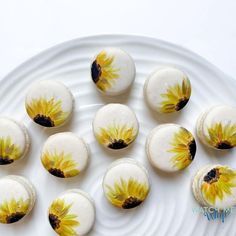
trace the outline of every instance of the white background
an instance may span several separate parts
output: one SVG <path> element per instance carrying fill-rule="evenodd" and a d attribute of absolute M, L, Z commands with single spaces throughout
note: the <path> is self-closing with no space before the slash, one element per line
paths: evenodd
<path fill-rule="evenodd" d="M 217 66 L 222 70 L 233 77 L 236 77 L 236 68 L 235 64 L 236 56 L 236 0 L 121 0 L 117 1 L 107 0 L 7 0 L 0 0 L 0 79 L 17 66 L 32 56 L 56 44 L 79 37 L 97 34 L 110 34 L 115 33 L 145 35 L 169 41 L 188 48 L 204 57 Z"/>

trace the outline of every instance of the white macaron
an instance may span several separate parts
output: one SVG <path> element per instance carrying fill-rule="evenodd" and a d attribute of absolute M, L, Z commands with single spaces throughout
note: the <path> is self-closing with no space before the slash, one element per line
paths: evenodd
<path fill-rule="evenodd" d="M 230 106 L 222 105 L 218 105 L 208 109 L 199 116 L 197 123 L 197 133 L 199 138 L 204 144 L 208 146 L 219 150 L 230 149 L 236 146 L 236 108 Z"/>
<path fill-rule="evenodd" d="M 223 209 L 235 206 L 236 204 L 236 171 L 229 167 L 217 164 L 212 164 L 203 167 L 197 172 L 193 179 L 192 188 L 194 196 L 197 201 L 201 206 L 212 207 L 220 209 Z"/>
<path fill-rule="evenodd" d="M 91 69 L 91 75 L 92 79 L 95 84 L 97 89 L 105 95 L 114 96 L 121 94 L 125 92 L 129 89 L 133 82 L 135 78 L 135 65 L 133 60 L 129 54 L 122 50 L 118 48 L 112 47 L 108 47 L 110 48 L 105 48 L 98 53 L 95 57 L 94 61 L 92 62 Z"/>
<path fill-rule="evenodd" d="M 194 138 L 192 134 L 188 130 L 181 126 L 176 124 L 164 124 L 158 126 L 151 131 L 147 138 L 146 145 L 146 151 L 148 159 L 153 166 L 161 170 L 168 172 L 175 172 L 184 169 L 191 164 L 195 156 L 196 150 L 196 143 Z"/>
<path fill-rule="evenodd" d="M 119 208 L 128 209 L 134 208 L 138 206 L 145 200 L 148 195 L 150 187 L 148 175 L 147 171 L 142 164 L 138 162 L 133 159 L 127 158 L 122 158 L 112 163 L 108 169 L 103 179 L 103 187 L 104 193 L 108 201 L 113 205 Z"/>
<path fill-rule="evenodd" d="M 44 127 L 53 127 L 60 126 L 64 124 L 68 121 L 71 116 L 73 109 L 73 105 L 74 101 L 73 96 L 69 89 L 62 83 L 57 81 L 51 80 L 44 80 L 38 81 L 33 83 L 29 88 L 26 97 L 25 102 L 26 110 L 30 118 L 36 123 Z"/>
<path fill-rule="evenodd" d="M 10 118 L 2 117 L 0 117 L 0 165 L 5 165 L 10 164 L 17 160 L 22 159 L 27 153 L 29 149 L 30 143 L 30 141 L 28 133 L 26 127 L 20 122 L 14 120 Z"/>
<path fill-rule="evenodd" d="M 27 215 L 29 214 L 33 207 L 35 202 L 36 196 L 35 190 L 33 186 L 26 178 L 19 176 L 14 175 L 10 175 L 0 179 L 0 223 L 7 224 L 15 223 L 19 221 Z"/>
<path fill-rule="evenodd" d="M 117 150 L 125 148 L 129 146 L 136 138 L 138 134 L 139 127 L 137 119 L 135 114 L 128 106 L 116 103 L 118 104 L 109 104 L 104 106 L 98 110 L 94 118 L 93 123 L 93 128 L 94 134 L 100 144 L 107 148 L 111 150 Z"/>
<path fill-rule="evenodd" d="M 175 68 L 176 67 L 163 66 L 152 73 L 147 79 L 144 86 L 144 96 L 146 101 L 150 108 L 157 112 L 162 113 L 170 113 L 174 112 L 179 111 L 185 107 L 189 100 L 191 95 L 191 85 L 188 76 L 184 72 L 179 69 Z"/>
<path fill-rule="evenodd" d="M 92 228 L 95 222 L 95 208 L 94 203 L 92 199 L 88 194 L 81 190 L 77 189 L 71 189 L 61 194 L 55 199 L 54 199 L 49 208 L 49 222 L 54 231 L 60 236 L 64 235 L 69 236 L 80 235 L 82 236 L 87 234 Z"/>
<path fill-rule="evenodd" d="M 44 144 L 41 155 L 41 161 L 45 169 L 51 174 L 57 177 L 64 178 L 72 177 L 76 176 L 86 168 L 88 163 L 89 158 L 89 154 L 87 146 L 84 141 L 72 132 L 62 132 L 50 136 Z"/>

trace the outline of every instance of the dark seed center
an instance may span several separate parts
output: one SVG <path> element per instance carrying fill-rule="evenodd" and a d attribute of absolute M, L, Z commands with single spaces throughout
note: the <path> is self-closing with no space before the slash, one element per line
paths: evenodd
<path fill-rule="evenodd" d="M 231 142 L 225 141 L 220 141 L 216 146 L 216 148 L 221 149 L 229 149 L 233 147 L 230 143 Z"/>
<path fill-rule="evenodd" d="M 61 222 L 58 217 L 58 216 L 51 214 L 49 214 L 49 221 L 53 229 L 58 229 L 60 226 L 60 222 Z"/>
<path fill-rule="evenodd" d="M 64 172 L 59 169 L 55 168 L 50 168 L 49 171 L 52 175 L 57 176 L 55 177 L 65 178 Z"/>
<path fill-rule="evenodd" d="M 96 59 L 92 64 L 91 68 L 91 72 L 92 78 L 95 84 L 96 83 L 97 83 L 102 73 L 101 68 L 101 67 L 98 63 L 97 65 Z"/>
<path fill-rule="evenodd" d="M 190 100 L 187 98 L 181 98 L 177 104 L 176 105 L 175 110 L 178 111 L 182 109 L 188 102 Z"/>
<path fill-rule="evenodd" d="M 6 165 L 11 163 L 15 161 L 14 160 L 9 158 L 10 157 L 4 157 L 0 156 L 0 165 Z"/>
<path fill-rule="evenodd" d="M 220 169 L 214 168 L 212 170 L 208 172 L 206 176 L 204 177 L 204 181 L 211 184 L 212 183 L 217 182 L 219 178 L 220 175 L 219 170 Z"/>
<path fill-rule="evenodd" d="M 38 114 L 34 119 L 35 122 L 40 125 L 47 127 L 54 127 L 55 125 L 53 121 L 52 122 L 51 118 L 43 115 Z"/>
<path fill-rule="evenodd" d="M 129 145 L 125 143 L 124 140 L 120 139 L 119 140 L 115 140 L 110 144 L 108 146 L 109 148 L 114 149 L 120 149 L 124 148 L 128 146 Z"/>
<path fill-rule="evenodd" d="M 188 147 L 189 145 L 189 150 L 191 158 L 191 160 L 193 160 L 196 152 L 196 144 L 195 140 L 193 140 L 189 143 Z"/>
<path fill-rule="evenodd" d="M 8 224 L 16 222 L 23 218 L 25 215 L 25 213 L 21 212 L 15 212 L 17 213 L 12 213 L 12 214 L 6 217 L 6 221 Z"/>
<path fill-rule="evenodd" d="M 130 209 L 135 207 L 141 204 L 143 202 L 135 197 L 131 197 L 133 196 L 130 197 L 124 201 L 123 206 L 122 204 L 122 208 L 126 209 Z"/>

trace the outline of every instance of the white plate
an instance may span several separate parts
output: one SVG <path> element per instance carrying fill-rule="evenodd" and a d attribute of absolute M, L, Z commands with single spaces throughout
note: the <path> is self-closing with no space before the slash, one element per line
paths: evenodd
<path fill-rule="evenodd" d="M 207 218 L 200 214 L 193 213 L 192 208 L 198 206 L 193 197 L 190 186 L 192 177 L 201 166 L 208 163 L 214 163 L 229 164 L 236 169 L 236 150 L 224 153 L 211 150 L 202 146 L 197 139 L 197 153 L 192 165 L 180 174 L 170 175 L 161 174 L 153 170 L 146 158 L 144 147 L 146 137 L 150 130 L 160 123 L 171 122 L 180 124 L 195 133 L 195 126 L 196 118 L 203 109 L 215 104 L 229 104 L 234 105 L 236 101 L 236 83 L 216 68 L 195 54 L 184 49 L 168 43 L 144 37 L 128 36 L 95 36 L 71 41 L 52 48 L 26 62 L 7 76 L 1 81 L 0 92 L 1 98 L 0 107 L 1 115 L 9 115 L 14 118 L 24 121 L 29 130 L 32 140 L 32 148 L 27 158 L 10 166 L 0 167 L 0 175 L 17 174 L 26 176 L 33 182 L 37 190 L 38 199 L 33 212 L 21 222 L 14 225 L 0 225 L 0 234 L 6 236 L 31 236 L 54 235 L 47 218 L 47 210 L 50 203 L 59 193 L 70 188 L 80 188 L 90 193 L 95 200 L 97 213 L 95 227 L 89 235 L 94 236 L 143 236 L 214 235 L 236 235 L 235 212 L 227 217 L 224 224 L 217 220 L 208 222 Z M 33 123 L 28 117 L 25 111 L 24 102 L 26 88 L 31 82 L 42 79 L 55 79 L 64 82 L 72 91 L 76 99 L 75 113 L 72 120 L 67 126 L 54 130 L 41 128 Z M 112 207 L 105 198 L 102 191 L 102 179 L 107 166 L 118 157 L 129 157 L 142 161 L 149 171 L 152 187 L 149 197 L 141 206 L 136 209 L 125 211 Z M 160 64 L 173 64 L 186 71 L 192 82 L 192 95 L 190 101 L 184 110 L 177 114 L 156 118 L 146 106 L 143 97 L 143 85 L 146 78 Z M 119 102 L 129 105 L 136 112 L 140 125 L 140 132 L 135 144 L 120 155 L 113 156 L 107 153 L 98 144 L 93 136 L 91 124 L 95 113 L 102 105 L 111 102 Z M 74 132 L 83 137 L 90 147 L 91 151 L 91 161 L 88 169 L 83 175 L 70 179 L 59 179 L 48 174 L 41 165 L 40 158 L 40 149 L 48 136 L 59 131 L 69 131 Z M 102 97 L 96 90 L 94 85 L 90 78 L 90 63 L 95 54 L 104 46 L 117 46 L 127 51 L 134 58 L 137 70 L 136 80 L 129 94 L 115 99 Z"/>

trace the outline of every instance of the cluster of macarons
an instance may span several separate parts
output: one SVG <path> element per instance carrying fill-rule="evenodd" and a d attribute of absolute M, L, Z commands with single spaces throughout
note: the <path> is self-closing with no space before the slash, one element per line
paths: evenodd
<path fill-rule="evenodd" d="M 193 134 L 185 128 L 177 124 L 163 124 L 154 128 L 147 137 L 146 144 L 147 157 L 152 166 L 162 171 L 171 172 L 181 171 L 190 165 L 194 159 L 197 149 Z M 42 80 L 34 83 L 30 86 L 26 95 L 25 104 L 26 110 L 29 116 L 34 122 L 42 127 L 51 128 L 61 126 L 68 122 L 73 113 L 74 99 L 69 89 L 63 83 L 53 80 Z M 104 176 L 102 186 L 106 197 L 110 203 L 119 208 L 128 209 L 139 206 L 147 197 L 150 189 L 148 173 L 144 166 L 133 159 L 126 158 L 117 160 L 108 168 Z M 175 67 L 163 66 L 154 71 L 147 79 L 144 86 L 144 97 L 150 109 L 159 114 L 178 112 L 185 107 L 191 97 L 191 83 L 186 73 Z M 89 147 L 82 138 L 71 132 L 62 132 L 49 136 L 42 147 L 41 156 L 42 165 L 51 175 L 61 178 L 75 177 L 87 168 L 89 161 Z M 95 221 L 95 206 L 91 197 L 80 189 L 70 189 L 57 197 L 50 205 L 48 215 L 49 223 L 58 235 L 86 235 L 91 229 Z M 120 152 L 131 145 L 135 140 L 139 131 L 139 124 L 135 114 L 128 106 L 118 103 L 106 104 L 96 112 L 93 122 L 93 131 L 97 140 L 112 156 L 114 152 Z M 91 78 L 97 89 L 103 94 L 109 96 L 117 96 L 129 90 L 135 80 L 135 64 L 130 55 L 118 48 L 105 48 L 96 55 L 91 65 Z M 193 192 L 196 199 L 201 205 L 220 207 L 235 205 L 236 193 L 236 172 L 227 166 L 215 165 L 206 166 L 196 174 L 193 183 Z M 201 141 L 208 146 L 220 150 L 230 149 L 236 146 L 236 109 L 228 106 L 215 106 L 201 114 L 197 123 L 197 134 Z M 0 223 L 13 223 L 18 221 L 30 212 L 34 205 L 36 193 L 32 184 L 23 177 L 11 175 L 0 179 Z M 10 164 L 22 158 L 26 155 L 30 145 L 30 139 L 26 127 L 21 123 L 10 118 L 2 117 L 0 121 L 0 165 Z"/>

